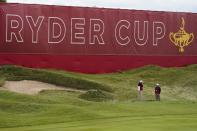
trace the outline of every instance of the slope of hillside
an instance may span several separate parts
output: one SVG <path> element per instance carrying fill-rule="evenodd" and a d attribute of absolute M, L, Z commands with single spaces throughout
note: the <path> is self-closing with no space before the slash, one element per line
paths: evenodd
<path fill-rule="evenodd" d="M 69 72 L 52 70 L 39 70 L 35 69 L 18 67 L 14 66 L 4 66 L 0 68 L 0 84 L 3 84 L 5 80 L 34 80 L 72 88 L 77 89 L 88 90 L 93 89 L 97 89 L 109 92 L 113 92 L 115 99 L 122 100 L 135 100 L 137 96 L 136 86 L 138 81 L 142 79 L 144 82 L 145 89 L 144 92 L 144 100 L 154 100 L 154 87 L 156 83 L 160 83 L 162 90 L 162 99 L 167 100 L 190 100 L 197 101 L 197 75 L 196 77 L 197 69 L 197 65 L 192 65 L 192 66 L 176 68 L 165 68 L 154 66 L 148 66 L 134 70 L 116 73 L 110 74 L 94 74 L 96 75 L 88 74 L 73 73 Z"/>
<path fill-rule="evenodd" d="M 25 131 L 29 130 L 36 131 L 52 131 L 56 130 L 61 131 L 85 131 L 89 130 L 94 131 L 119 131 L 126 130 L 149 131 L 196 131 L 197 127 L 197 90 L 196 86 L 197 82 L 197 64 L 182 68 L 164 68 L 153 66 L 149 66 L 134 70 L 110 74 L 94 75 L 73 73 L 69 72 L 52 70 L 38 70 L 27 68 L 12 66 L 4 66 L 0 68 L 0 84 L 3 85 L 6 80 L 35 80 L 78 89 L 89 91 L 97 95 L 98 92 L 114 96 L 110 99 L 99 99 L 104 102 L 94 102 L 95 98 L 91 99 L 92 94 L 88 100 L 81 97 L 84 93 L 80 92 L 54 91 L 44 91 L 35 96 L 21 94 L 0 90 L 0 131 Z M 144 101 L 137 101 L 136 96 L 136 84 L 141 78 L 145 83 Z M 162 102 L 154 102 L 153 88 L 155 83 L 160 83 L 162 87 Z M 99 94 L 96 99 L 103 96 Z"/>

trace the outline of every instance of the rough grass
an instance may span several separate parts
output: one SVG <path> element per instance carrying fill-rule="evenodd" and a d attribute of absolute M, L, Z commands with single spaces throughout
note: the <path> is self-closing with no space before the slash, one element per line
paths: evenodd
<path fill-rule="evenodd" d="M 91 101 L 98 101 L 96 102 L 102 101 L 113 100 L 113 95 L 108 93 L 101 90 L 95 90 L 91 89 L 93 90 L 88 90 L 87 92 L 80 95 L 79 98 L 80 98 Z"/>
<path fill-rule="evenodd" d="M 187 102 L 171 102 L 167 101 L 157 102 L 152 101 L 136 102 L 127 101 L 127 102 L 110 101 L 106 102 L 91 102 L 83 100 L 79 98 L 77 93 L 71 93 L 59 91 L 46 91 L 36 96 L 31 96 L 18 94 L 9 92 L 1 91 L 0 94 L 0 131 L 25 131 L 29 130 L 34 131 L 52 131 L 56 130 L 61 131 L 85 131 L 89 130 L 94 131 L 119 131 L 126 130 L 149 131 L 163 131 L 167 129 L 171 131 L 183 131 L 187 130 L 191 131 L 195 131 L 197 127 L 196 123 L 197 121 L 197 103 L 189 101 Z"/>
<path fill-rule="evenodd" d="M 132 130 L 141 131 L 196 131 L 197 127 L 197 75 L 197 64 L 182 68 L 163 68 L 155 66 L 149 66 L 134 70 L 110 74 L 95 75 L 74 73 L 54 70 L 41 70 L 12 66 L 4 66 L 0 68 L 0 80 L 2 84 L 6 80 L 21 80 L 25 79 L 32 80 L 36 80 L 63 86 L 87 90 L 91 93 L 86 94 L 87 100 L 81 98 L 84 94 L 77 92 L 53 91 L 44 91 L 38 95 L 32 96 L 19 94 L 0 90 L 0 131 L 25 131 L 29 130 L 34 131 L 87 131 L 128 131 Z M 137 101 L 136 96 L 137 96 L 136 85 L 141 78 L 144 82 L 145 87 L 144 94 L 144 101 Z M 155 102 L 154 99 L 153 88 L 156 83 L 160 83 L 162 88 L 161 102 Z M 96 101 L 105 96 L 105 91 L 114 97 L 101 102 L 87 101 L 96 99 Z M 101 92 L 95 92 L 95 90 L 103 91 Z"/>
<path fill-rule="evenodd" d="M 84 90 L 95 89 L 99 89 L 107 91 L 111 91 L 113 90 L 109 87 L 100 83 L 94 82 L 88 80 L 84 80 L 81 76 L 81 78 L 77 78 L 69 76 L 67 76 L 55 73 L 56 72 L 51 72 L 44 70 L 33 69 L 20 67 L 16 66 L 2 66 L 0 69 L 0 75 L 5 77 L 6 80 L 18 81 L 21 80 L 35 80 L 39 81 L 53 84 L 72 88 Z"/>
<path fill-rule="evenodd" d="M 0 78 L 0 87 L 4 85 L 5 81 L 5 78 L 1 77 Z"/>
<path fill-rule="evenodd" d="M 71 88 L 86 90 L 90 90 L 92 89 L 105 91 L 113 93 L 113 98 L 120 101 L 131 100 L 136 100 L 137 95 L 136 88 L 138 81 L 142 79 L 144 82 L 145 89 L 144 90 L 144 100 L 154 100 L 154 87 L 156 83 L 160 83 L 162 90 L 162 100 L 188 100 L 197 101 L 197 65 L 192 65 L 187 67 L 171 68 L 164 68 L 156 66 L 148 66 L 133 70 L 120 72 L 118 73 L 93 75 L 89 74 L 84 74 L 53 70 L 49 70 L 25 68 L 16 66 L 2 66 L 0 69 L 0 85 L 4 84 L 4 80 L 35 80 L 40 81 Z"/>

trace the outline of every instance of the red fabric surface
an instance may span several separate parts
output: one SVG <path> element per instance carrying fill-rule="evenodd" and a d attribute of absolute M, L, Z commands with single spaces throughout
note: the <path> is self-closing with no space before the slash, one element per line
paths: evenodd
<path fill-rule="evenodd" d="M 47 68 L 60 69 L 70 71 L 80 72 L 87 73 L 104 73 L 115 72 L 134 68 L 152 64 L 161 66 L 166 67 L 176 66 L 177 67 L 197 63 L 197 57 L 195 56 L 119 56 L 121 55 L 113 56 L 83 56 L 85 55 L 79 56 L 71 55 L 67 56 L 61 55 L 27 55 L 7 54 L 2 55 L 2 53 L 0 56 L 0 64 L 12 64 L 21 65 L 26 67 L 41 68 Z"/>
<path fill-rule="evenodd" d="M 14 64 L 28 67 L 43 68 L 53 68 L 88 73 L 103 73 L 112 72 L 134 68 L 152 64 L 168 67 L 175 66 L 182 66 L 197 63 L 197 13 L 182 13 L 168 12 L 146 11 L 119 9 L 91 8 L 58 6 L 40 5 L 14 4 L 0 3 L 0 64 Z M 180 32 L 180 29 L 182 34 L 175 35 L 175 33 Z M 183 48 L 179 48 L 184 44 L 186 44 Z"/>

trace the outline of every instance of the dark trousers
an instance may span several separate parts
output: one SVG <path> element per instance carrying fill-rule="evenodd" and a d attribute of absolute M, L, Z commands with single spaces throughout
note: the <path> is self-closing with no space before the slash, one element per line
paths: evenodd
<path fill-rule="evenodd" d="M 155 97 L 156 101 L 160 101 L 160 94 L 155 94 Z"/>

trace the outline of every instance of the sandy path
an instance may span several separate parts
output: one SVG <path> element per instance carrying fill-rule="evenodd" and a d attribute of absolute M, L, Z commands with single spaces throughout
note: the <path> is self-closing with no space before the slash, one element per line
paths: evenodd
<path fill-rule="evenodd" d="M 0 88 L 15 92 L 20 93 L 32 95 L 38 94 L 40 92 L 44 90 L 59 90 L 75 92 L 80 92 L 84 93 L 85 91 L 73 89 L 71 88 L 69 88 L 58 86 L 55 85 L 42 82 L 28 80 L 25 80 L 21 81 L 6 81 L 3 87 Z"/>

